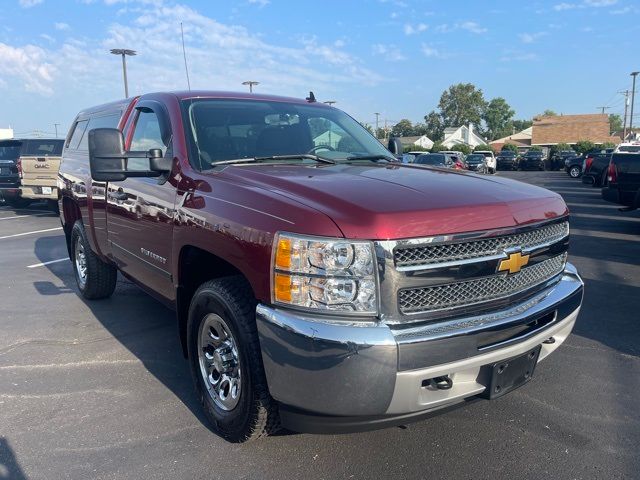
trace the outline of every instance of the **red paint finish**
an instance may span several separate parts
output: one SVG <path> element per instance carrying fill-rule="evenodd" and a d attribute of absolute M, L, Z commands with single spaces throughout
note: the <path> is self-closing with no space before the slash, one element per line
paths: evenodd
<path fill-rule="evenodd" d="M 412 167 L 408 165 L 347 164 L 335 165 L 230 165 L 201 174 L 190 166 L 180 103 L 185 98 L 232 98 L 307 103 L 298 99 L 224 92 L 178 92 L 146 95 L 131 101 L 119 125 L 129 145 L 135 118 L 135 103 L 153 99 L 166 107 L 172 132 L 173 169 L 166 182 L 160 186 L 154 179 L 130 178 L 123 182 L 109 182 L 108 188 L 94 191 L 106 196 L 107 230 L 93 234 L 108 236 L 99 242 L 104 256 L 115 263 L 130 277 L 168 304 L 174 305 L 181 275 L 189 275 L 182 270 L 181 255 L 185 248 L 196 247 L 220 257 L 240 271 L 250 282 L 258 300 L 268 302 L 270 298 L 269 276 L 273 236 L 278 231 L 358 239 L 394 239 L 429 236 L 517 226 L 565 215 L 568 209 L 560 196 L 544 189 L 504 179 L 453 171 Z M 66 153 L 60 172 L 64 197 L 80 205 L 85 223 L 95 222 L 86 209 L 87 199 L 79 194 L 91 180 L 88 176 L 88 155 Z M 119 189 L 136 199 L 137 205 L 128 209 L 111 201 L 109 194 Z M 146 256 L 142 249 L 150 250 L 165 261 Z"/>

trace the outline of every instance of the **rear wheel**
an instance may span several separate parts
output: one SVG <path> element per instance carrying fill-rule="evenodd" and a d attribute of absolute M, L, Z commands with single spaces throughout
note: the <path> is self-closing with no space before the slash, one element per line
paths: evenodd
<path fill-rule="evenodd" d="M 581 172 L 581 168 L 578 166 L 575 165 L 570 167 L 569 172 L 568 172 L 570 177 L 574 178 L 578 178 L 580 176 Z"/>
<path fill-rule="evenodd" d="M 269 394 L 263 366 L 255 319 L 256 301 L 247 282 L 241 277 L 229 277 L 206 282 L 195 292 L 190 305 L 188 321 L 188 349 L 191 371 L 199 398 L 208 419 L 216 432 L 228 441 L 243 442 L 256 439 L 277 431 L 279 424 L 277 406 Z"/>
<path fill-rule="evenodd" d="M 72 261 L 75 276 L 78 287 L 83 297 L 89 299 L 100 299 L 110 297 L 113 293 L 115 289 L 117 278 L 117 270 L 115 266 L 104 262 L 91 250 L 83 225 L 81 221 L 77 221 L 74 225 L 71 233 Z"/>

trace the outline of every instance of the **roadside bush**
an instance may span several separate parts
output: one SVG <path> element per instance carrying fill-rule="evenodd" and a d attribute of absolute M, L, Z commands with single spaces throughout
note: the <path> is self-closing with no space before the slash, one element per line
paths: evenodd
<path fill-rule="evenodd" d="M 537 146 L 533 146 L 528 150 L 531 151 L 543 151 L 541 147 L 536 145 Z"/>
<path fill-rule="evenodd" d="M 407 153 L 411 151 L 423 151 L 427 152 L 430 150 L 418 145 L 405 145 L 403 148 L 403 153 Z"/>
<path fill-rule="evenodd" d="M 518 149 L 516 145 L 510 144 L 504 144 L 502 148 L 502 151 L 512 151 L 516 153 L 516 154 L 518 153 Z"/>
<path fill-rule="evenodd" d="M 472 151 L 471 147 L 467 145 L 463 144 L 459 144 L 452 147 L 451 148 L 452 151 L 459 151 L 466 155 L 470 154 Z"/>
<path fill-rule="evenodd" d="M 433 146 L 430 151 L 432 152 L 430 153 L 436 153 L 445 150 L 447 150 L 442 144 L 441 142 L 435 142 Z"/>
<path fill-rule="evenodd" d="M 605 143 L 601 144 L 601 148 L 606 149 L 611 148 L 615 148 L 616 146 L 616 144 L 612 142 L 603 142 Z"/>
<path fill-rule="evenodd" d="M 479 151 L 493 151 L 493 149 L 490 145 L 484 144 L 483 144 L 476 146 L 473 150 L 474 152 Z"/>
<path fill-rule="evenodd" d="M 595 148 L 595 144 L 592 142 L 588 140 L 582 140 L 580 141 L 579 141 L 575 144 L 574 149 L 578 154 L 584 154 L 591 150 Z"/>

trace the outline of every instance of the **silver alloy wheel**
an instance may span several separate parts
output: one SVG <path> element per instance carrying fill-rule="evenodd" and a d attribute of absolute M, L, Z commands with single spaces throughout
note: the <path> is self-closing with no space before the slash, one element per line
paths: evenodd
<path fill-rule="evenodd" d="M 211 313 L 205 317 L 200 326 L 198 337 L 198 351 L 200 370 L 204 384 L 210 396 L 216 405 L 225 411 L 229 411 L 237 406 L 241 393 L 241 374 L 239 354 L 236 342 L 227 324 L 219 315 Z"/>
<path fill-rule="evenodd" d="M 569 172 L 571 177 L 573 178 L 577 178 L 580 174 L 580 169 L 577 167 L 575 166 L 571 168 Z"/>
<path fill-rule="evenodd" d="M 75 246 L 74 251 L 75 249 L 75 267 L 77 280 L 81 288 L 85 287 L 87 279 L 87 266 L 85 250 L 79 235 L 76 239 Z"/>

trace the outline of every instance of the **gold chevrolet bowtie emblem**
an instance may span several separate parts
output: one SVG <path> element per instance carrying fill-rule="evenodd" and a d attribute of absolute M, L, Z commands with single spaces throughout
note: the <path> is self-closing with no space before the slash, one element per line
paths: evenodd
<path fill-rule="evenodd" d="M 530 255 L 522 255 L 520 251 L 515 253 L 511 253 L 507 259 L 501 261 L 498 268 L 498 272 L 507 271 L 512 274 L 520 271 L 522 267 L 528 264 L 529 259 Z"/>

